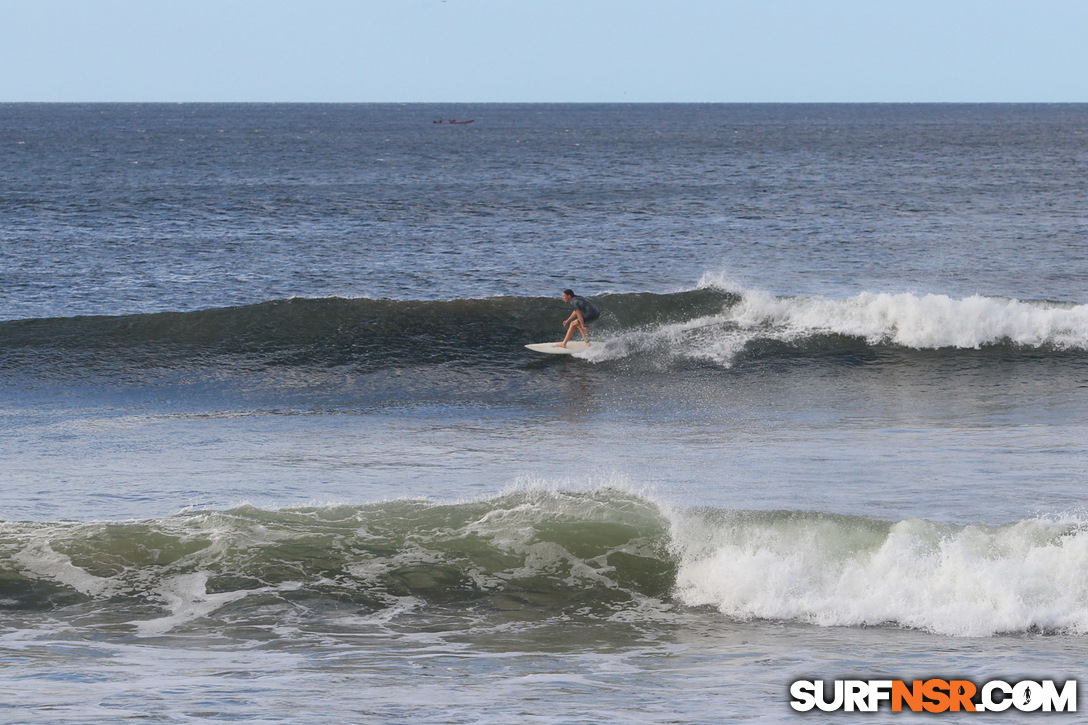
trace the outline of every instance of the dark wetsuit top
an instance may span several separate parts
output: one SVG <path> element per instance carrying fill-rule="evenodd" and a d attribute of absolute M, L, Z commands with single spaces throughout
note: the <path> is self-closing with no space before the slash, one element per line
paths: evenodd
<path fill-rule="evenodd" d="M 574 296 L 570 303 L 578 310 L 582 312 L 583 322 L 587 324 L 594 321 L 599 318 L 600 314 L 599 310 L 592 302 L 581 296 Z"/>

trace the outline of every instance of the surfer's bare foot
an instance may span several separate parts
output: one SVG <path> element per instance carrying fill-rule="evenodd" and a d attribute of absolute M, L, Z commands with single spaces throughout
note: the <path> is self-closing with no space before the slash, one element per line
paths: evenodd
<path fill-rule="evenodd" d="M 561 342 L 562 343 L 556 343 L 556 346 L 562 348 L 566 348 L 566 344 Z"/>

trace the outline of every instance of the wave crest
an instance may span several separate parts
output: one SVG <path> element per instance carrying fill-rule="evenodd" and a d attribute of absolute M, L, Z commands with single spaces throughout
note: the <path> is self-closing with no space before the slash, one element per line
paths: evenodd
<path fill-rule="evenodd" d="M 733 618 L 795 620 L 823 626 L 904 626 L 952 636 L 979 636 L 1036 631 L 1088 634 L 1088 524 L 1076 517 L 1066 521 L 1033 519 L 996 527 L 942 525 L 920 519 L 888 523 L 852 517 L 786 512 L 761 512 L 684 519 L 676 545 L 681 559 L 675 596 L 689 606 L 710 606 Z"/>
<path fill-rule="evenodd" d="M 636 355 L 651 357 L 660 361 L 689 359 L 729 367 L 746 355 L 760 356 L 797 353 L 856 352 L 860 346 L 870 349 L 890 347 L 909 351 L 940 350 L 978 350 L 995 345 L 1037 351 L 1088 351 L 1088 305 L 1045 302 L 1031 302 L 979 296 L 957 299 L 941 295 L 866 293 L 843 299 L 823 297 L 777 297 L 761 291 L 746 291 L 718 313 L 669 324 L 622 331 L 584 356 L 597 362 Z"/>
<path fill-rule="evenodd" d="M 124 523 L 0 523 L 0 610 L 76 609 L 85 618 L 88 603 L 115 622 L 122 616 L 142 633 L 156 633 L 200 619 L 257 617 L 277 607 L 309 606 L 318 601 L 384 615 L 471 609 L 517 619 L 559 616 L 615 617 L 643 610 L 660 614 L 671 607 L 710 607 L 735 620 L 790 620 L 822 626 L 904 626 L 952 636 L 977 636 L 1036 631 L 1088 634 L 1088 519 L 1071 515 L 1063 519 L 1030 519 L 999 526 L 965 526 L 913 520 L 894 522 L 810 512 L 741 511 L 713 509 L 675 510 L 647 496 L 606 485 L 586 492 L 525 487 L 487 500 L 445 504 L 408 500 L 359 505 L 191 512 L 160 520 Z"/>
<path fill-rule="evenodd" d="M 343 367 L 362 372 L 450 364 L 509 368 L 537 359 L 523 349 L 526 343 L 560 339 L 568 307 L 553 298 L 510 298 L 434 301 L 296 299 L 197 312 L 11 321 L 0 323 L 0 369 L 34 377 L 145 376 L 154 371 L 213 370 L 230 374 L 299 367 L 320 370 Z M 973 350 L 996 346 L 1039 352 L 1088 351 L 1088 305 L 1023 301 L 977 296 L 959 299 L 942 296 L 866 292 L 850 298 L 778 297 L 759 291 L 734 291 L 707 285 L 694 290 L 669 294 L 638 293 L 603 295 L 597 299 L 605 312 L 594 328 L 594 348 L 580 356 L 595 362 L 630 359 L 635 369 L 692 361 L 730 367 L 742 359 L 782 356 L 793 358 L 891 348 L 908 351 Z"/>
<path fill-rule="evenodd" d="M 7 522 L 0 525 L 0 607 L 34 609 L 101 601 L 142 614 L 138 624 L 143 631 L 204 616 L 229 603 L 248 600 L 249 606 L 317 598 L 348 603 L 374 611 L 405 606 L 477 606 L 563 611 L 585 607 L 608 611 L 638 598 L 667 596 L 673 569 L 667 553 L 667 522 L 652 502 L 610 487 L 584 492 L 528 489 L 479 502 L 444 504 L 407 500 L 368 504 L 264 510 L 247 506 L 227 511 L 192 512 L 154 521 L 104 524 Z"/>
<path fill-rule="evenodd" d="M 766 294 L 749 293 L 729 313 L 730 320 L 739 326 L 769 328 L 784 339 L 823 334 L 836 334 L 865 339 L 870 344 L 893 344 L 916 349 L 973 348 L 1005 342 L 1032 347 L 1051 346 L 1083 349 L 1088 347 L 1088 305 L 1062 305 L 978 296 L 956 299 L 941 295 L 866 293 L 842 300 L 822 298 L 776 298 Z"/>

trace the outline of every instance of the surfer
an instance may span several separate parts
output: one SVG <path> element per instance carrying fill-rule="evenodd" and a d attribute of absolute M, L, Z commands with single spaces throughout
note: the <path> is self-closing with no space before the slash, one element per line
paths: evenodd
<path fill-rule="evenodd" d="M 562 342 L 556 344 L 564 349 L 577 328 L 584 340 L 589 344 L 587 325 L 598 319 L 600 312 L 594 303 L 581 296 L 577 296 L 571 289 L 565 289 L 562 294 L 564 301 L 573 305 L 575 309 L 571 314 L 562 324 L 568 328 L 566 334 Z"/>

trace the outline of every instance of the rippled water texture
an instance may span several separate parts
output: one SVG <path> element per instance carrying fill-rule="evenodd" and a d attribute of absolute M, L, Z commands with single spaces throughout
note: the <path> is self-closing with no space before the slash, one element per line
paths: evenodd
<path fill-rule="evenodd" d="M 0 720 L 15 722 L 191 721 L 318 722 L 783 722 L 792 680 L 850 678 L 1075 679 L 1083 667 L 1088 613 L 1088 457 L 1088 257 L 1084 249 L 1088 180 L 1088 106 L 485 106 L 0 105 Z M 584 354 L 541 356 L 523 345 L 562 337 L 568 286 L 603 309 Z M 449 117 L 476 119 L 470 126 L 431 123 Z"/>

